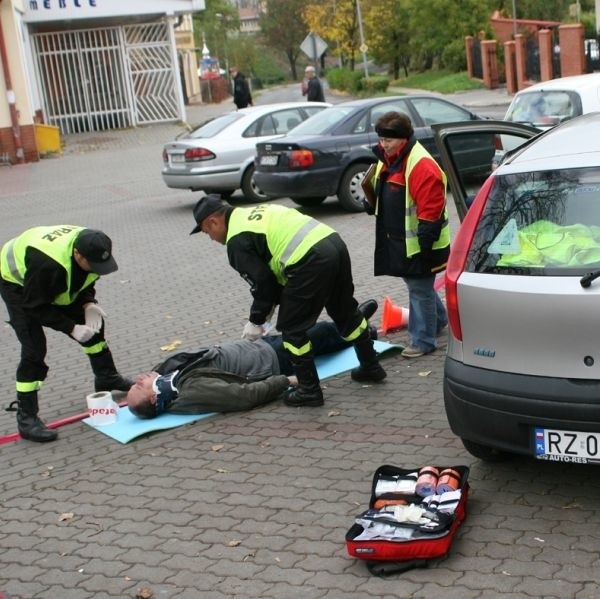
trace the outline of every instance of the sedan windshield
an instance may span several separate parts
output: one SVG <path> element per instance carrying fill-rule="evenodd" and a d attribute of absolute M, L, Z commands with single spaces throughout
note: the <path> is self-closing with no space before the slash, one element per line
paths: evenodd
<path fill-rule="evenodd" d="M 317 135 L 325 133 L 332 127 L 338 124 L 348 115 L 356 110 L 356 107 L 346 106 L 347 107 L 334 106 L 325 109 L 305 121 L 293 129 L 292 135 Z"/>

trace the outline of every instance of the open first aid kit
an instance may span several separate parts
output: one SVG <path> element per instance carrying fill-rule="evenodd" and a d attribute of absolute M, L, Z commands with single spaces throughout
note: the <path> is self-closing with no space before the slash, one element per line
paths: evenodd
<path fill-rule="evenodd" d="M 469 489 L 468 480 L 469 468 L 465 466 L 425 466 L 409 469 L 384 464 L 376 470 L 373 479 L 369 508 L 358 516 L 346 535 L 347 552 L 352 556 L 366 561 L 370 573 L 381 576 L 402 572 L 418 567 L 427 567 L 432 559 L 442 557 L 448 552 L 456 531 L 466 516 L 466 505 Z"/>

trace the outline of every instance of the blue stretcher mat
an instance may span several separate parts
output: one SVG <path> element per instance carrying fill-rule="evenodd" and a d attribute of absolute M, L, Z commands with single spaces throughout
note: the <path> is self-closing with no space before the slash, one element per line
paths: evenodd
<path fill-rule="evenodd" d="M 90 418 L 83 419 L 84 423 L 112 438 L 124 444 L 140 436 L 156 431 L 174 428 L 213 416 L 215 413 L 209 413 L 194 415 L 179 415 L 167 413 L 152 419 L 138 419 L 125 407 L 119 409 L 117 423 L 99 426 L 93 425 Z M 319 377 L 323 380 L 350 370 L 359 365 L 353 346 L 339 352 L 315 358 Z M 402 349 L 402 345 L 395 345 L 375 340 L 374 347 L 378 354 L 382 354 L 392 349 Z"/>

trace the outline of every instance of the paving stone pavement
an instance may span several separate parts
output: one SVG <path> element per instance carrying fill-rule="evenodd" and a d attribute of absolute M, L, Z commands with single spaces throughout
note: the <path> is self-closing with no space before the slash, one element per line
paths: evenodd
<path fill-rule="evenodd" d="M 96 599 L 133 598 L 145 586 L 161 599 L 216 599 L 461 598 L 531 597 L 584 599 L 598 596 L 600 482 L 597 468 L 521 460 L 489 465 L 471 457 L 449 430 L 442 401 L 443 352 L 408 361 L 396 354 L 382 360 L 390 376 L 382 385 L 359 385 L 345 374 L 326 381 L 326 402 L 323 408 L 292 409 L 278 402 L 248 413 L 221 415 L 122 445 L 80 422 L 60 427 L 58 441 L 43 446 L 22 440 L 0 445 L 2 468 L 0 472 L 0 589 L 16 599 Z M 98 298 L 108 314 L 107 335 L 121 372 L 129 374 L 147 370 L 166 355 L 160 347 L 179 340 L 183 348 L 239 337 L 249 303 L 248 287 L 228 265 L 223 247 L 202 236 L 189 237 L 196 194 L 166 189 L 160 177 L 162 143 L 182 129 L 175 124 L 97 135 L 70 136 L 64 156 L 34 164 L 0 168 L 0 239 L 6 240 L 32 225 L 72 223 L 101 228 L 112 236 L 120 270 L 98 282 Z M 373 472 L 379 465 L 416 466 L 429 463 L 469 465 L 472 491 L 467 517 L 446 557 L 430 567 L 385 579 L 373 578 L 362 563 L 348 556 L 343 539 L 355 516 L 367 506 Z M 49 330 L 49 376 L 41 395 L 41 414 L 48 422 L 82 412 L 93 381 L 86 359 L 73 341 Z M 407 297 L 401 280 L 372 276 L 373 221 L 364 214 L 345 214 L 332 198 L 309 213 L 335 227 L 345 239 L 352 255 L 357 299 L 386 296 L 405 306 Z M 0 392 L 5 406 L 13 397 L 18 345 L 9 326 L 0 326 Z M 14 415 L 1 411 L 0 436 L 15 432 Z M 194 107 L 194 119 L 224 107 Z M 392 342 L 404 340 L 401 332 L 388 338 Z M 244 204 L 239 194 L 231 202 Z"/>

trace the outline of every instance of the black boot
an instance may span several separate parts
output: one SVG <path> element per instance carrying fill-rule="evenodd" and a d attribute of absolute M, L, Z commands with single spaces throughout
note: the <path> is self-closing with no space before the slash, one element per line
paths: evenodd
<path fill-rule="evenodd" d="M 293 391 L 284 399 L 284 403 L 289 406 L 297 407 L 302 406 L 320 406 L 324 404 L 323 396 L 316 367 L 312 355 L 300 357 L 295 357 L 292 359 L 298 381 L 298 387 Z"/>
<path fill-rule="evenodd" d="M 17 412 L 16 416 L 19 434 L 22 438 L 36 442 L 47 442 L 54 441 L 58 435 L 57 431 L 47 428 L 45 424 L 38 418 L 38 404 L 37 391 L 27 393 L 17 392 Z"/>
<path fill-rule="evenodd" d="M 363 334 L 354 344 L 355 351 L 361 365 L 351 371 L 351 377 L 354 381 L 361 382 L 379 382 L 386 378 L 387 374 L 380 364 L 373 346 L 373 341 L 368 334 Z"/>
<path fill-rule="evenodd" d="M 368 321 L 378 309 L 378 305 L 377 301 L 373 299 L 369 299 L 359 305 L 358 309 L 366 320 Z"/>
<path fill-rule="evenodd" d="M 128 392 L 131 387 L 134 383 L 134 381 L 123 376 L 118 373 L 115 366 L 112 355 L 109 349 L 105 349 L 101 353 L 89 355 L 90 362 L 95 376 L 95 392 L 108 391 L 117 391 Z"/>

